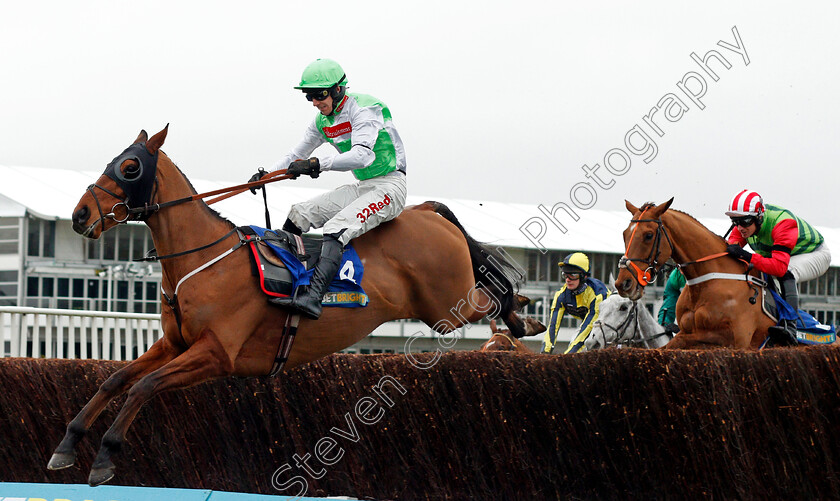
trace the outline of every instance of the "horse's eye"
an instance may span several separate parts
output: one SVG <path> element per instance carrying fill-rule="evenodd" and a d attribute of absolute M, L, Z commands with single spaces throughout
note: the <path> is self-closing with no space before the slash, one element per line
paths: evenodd
<path fill-rule="evenodd" d="M 644 241 L 647 241 L 645 242 L 652 240 L 654 236 L 652 232 L 650 233 L 646 233 L 644 236 Z"/>
<path fill-rule="evenodd" d="M 133 180 L 139 177 L 141 171 L 141 167 L 138 163 L 133 163 L 125 166 L 124 177 L 127 180 Z"/>
<path fill-rule="evenodd" d="M 628 309 L 627 305 L 621 305 L 620 308 L 621 311 L 626 311 Z"/>

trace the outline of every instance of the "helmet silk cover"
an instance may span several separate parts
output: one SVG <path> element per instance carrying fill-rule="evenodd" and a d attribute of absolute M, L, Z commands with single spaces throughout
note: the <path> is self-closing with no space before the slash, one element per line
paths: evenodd
<path fill-rule="evenodd" d="M 344 71 L 338 63 L 330 59 L 318 59 L 306 67 L 303 72 L 299 85 L 293 88 L 301 90 L 310 89 L 323 89 L 330 88 L 336 85 L 341 85 L 345 86 L 348 84 Z"/>
<path fill-rule="evenodd" d="M 764 212 L 764 207 L 762 198 L 757 192 L 751 191 L 745 189 L 738 193 L 733 199 L 729 206 L 729 210 L 725 214 L 730 217 L 759 216 Z"/>

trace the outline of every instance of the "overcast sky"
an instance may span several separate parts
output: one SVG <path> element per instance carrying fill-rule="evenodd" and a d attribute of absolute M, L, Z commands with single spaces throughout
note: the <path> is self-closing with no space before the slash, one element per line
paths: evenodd
<path fill-rule="evenodd" d="M 684 7 L 670 1 L 626 3 L 506 1 L 202 2 L 172 1 L 0 2 L 0 164 L 99 171 L 144 129 L 153 134 L 171 123 L 164 149 L 189 177 L 244 183 L 259 166 L 269 166 L 296 144 L 317 111 L 294 89 L 305 66 L 317 57 L 336 59 L 347 72 L 351 91 L 375 95 L 389 105 L 407 150 L 410 194 L 553 205 L 557 203 L 622 211 L 625 197 L 637 204 L 675 197 L 674 207 L 699 216 L 720 216 L 733 195 L 743 187 L 758 190 L 768 202 L 786 206 L 815 224 L 838 227 L 837 210 L 840 54 L 838 3 L 696 2 Z M 317 180 L 298 180 L 304 185 L 329 188 L 352 180 L 350 173 L 330 173 Z M 690 56 L 704 57 L 714 49 L 730 67 L 712 56 L 707 65 L 717 81 Z"/>

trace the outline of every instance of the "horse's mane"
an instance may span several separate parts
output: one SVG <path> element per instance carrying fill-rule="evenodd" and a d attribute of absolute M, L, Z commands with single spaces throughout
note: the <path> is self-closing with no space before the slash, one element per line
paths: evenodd
<path fill-rule="evenodd" d="M 713 235 L 718 238 L 719 238 L 721 242 L 726 243 L 726 240 L 722 236 L 717 234 L 708 228 L 704 225 L 698 220 L 694 217 L 686 212 L 675 209 L 668 209 L 671 211 L 682 214 L 688 217 L 688 218 L 707 230 Z"/>
<path fill-rule="evenodd" d="M 199 204 L 208 212 L 213 216 L 218 219 L 219 219 L 228 224 L 231 229 L 235 227 L 234 223 L 224 217 L 217 211 L 211 208 L 202 200 L 198 200 Z M 178 166 L 175 162 L 170 159 L 171 163 L 184 179 L 188 185 L 193 195 L 198 193 L 187 176 L 183 172 Z"/>
<path fill-rule="evenodd" d="M 693 216 L 686 212 L 672 208 L 669 208 L 668 211 L 678 213 L 683 215 L 689 218 L 689 219 L 708 231 L 713 235 L 719 238 L 722 242 L 726 243 L 725 238 L 715 233 L 704 225 L 698 220 Z M 643 212 L 646 210 L 656 206 L 656 204 L 652 202 L 645 202 L 639 210 Z"/>

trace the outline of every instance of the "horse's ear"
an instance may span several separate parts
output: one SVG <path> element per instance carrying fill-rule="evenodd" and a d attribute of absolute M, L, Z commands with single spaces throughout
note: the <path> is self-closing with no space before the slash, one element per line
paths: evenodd
<path fill-rule="evenodd" d="M 625 201 L 625 205 L 628 211 L 632 214 L 636 214 L 640 210 L 633 205 L 633 204 L 626 200 Z"/>
<path fill-rule="evenodd" d="M 652 217 L 659 217 L 669 208 L 673 201 L 673 197 L 665 202 L 655 207 L 649 212 Z"/>
<path fill-rule="evenodd" d="M 165 128 L 150 138 L 146 144 L 146 148 L 151 155 L 157 153 L 160 148 L 163 144 L 165 140 L 168 130 L 168 123 Z"/>
<path fill-rule="evenodd" d="M 527 306 L 531 302 L 530 298 L 518 294 L 514 294 L 514 298 L 517 305 L 516 311 L 520 311 L 522 307 Z"/>
<path fill-rule="evenodd" d="M 141 130 L 138 136 L 134 142 L 133 144 L 136 144 L 146 142 L 148 139 L 148 135 L 145 130 Z"/>

